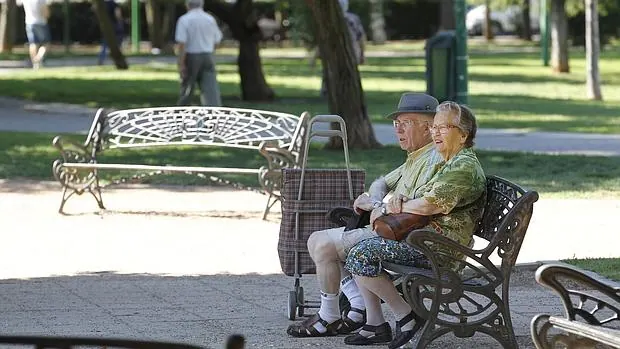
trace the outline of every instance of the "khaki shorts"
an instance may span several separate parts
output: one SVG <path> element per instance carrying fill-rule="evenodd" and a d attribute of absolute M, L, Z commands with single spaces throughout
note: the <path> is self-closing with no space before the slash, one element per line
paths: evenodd
<path fill-rule="evenodd" d="M 368 226 L 366 227 L 345 231 L 343 227 L 325 230 L 333 242 L 336 248 L 339 259 L 344 262 L 351 248 L 360 242 L 367 239 L 377 237 L 377 234 Z"/>

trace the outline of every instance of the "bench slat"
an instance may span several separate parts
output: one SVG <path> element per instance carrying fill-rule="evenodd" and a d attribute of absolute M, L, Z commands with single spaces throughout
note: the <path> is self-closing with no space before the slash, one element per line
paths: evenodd
<path fill-rule="evenodd" d="M 613 329 L 590 325 L 583 323 L 569 320 L 565 318 L 551 316 L 548 321 L 556 327 L 579 336 L 585 337 L 603 344 L 611 346 L 616 348 L 620 348 L 620 330 L 615 330 Z"/>
<path fill-rule="evenodd" d="M 168 166 L 146 165 L 121 164 L 81 163 L 63 163 L 62 167 L 78 169 L 108 169 L 131 170 L 163 171 L 170 172 L 192 172 L 215 173 L 234 173 L 257 174 L 261 171 L 258 169 L 232 168 L 199 167 L 189 166 Z"/>

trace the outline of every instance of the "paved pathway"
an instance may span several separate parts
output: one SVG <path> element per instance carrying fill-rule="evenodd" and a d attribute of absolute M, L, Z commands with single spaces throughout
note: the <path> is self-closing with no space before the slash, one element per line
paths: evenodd
<path fill-rule="evenodd" d="M 477 148 L 489 150 L 524 151 L 530 152 L 614 156 L 620 156 L 620 135 L 587 134 L 551 132 L 529 132 L 514 130 L 480 129 L 476 140 Z M 60 133 L 87 133 L 96 110 L 80 106 L 55 103 L 50 104 L 24 101 L 0 97 L 0 130 Z M 379 141 L 384 144 L 395 144 L 396 140 L 392 127 L 388 124 L 374 124 L 375 133 Z"/>
<path fill-rule="evenodd" d="M 56 213 L 61 191 L 56 183 L 48 182 L 0 180 L 0 215 L 3 225 L 0 235 L 0 333 L 122 337 L 182 341 L 218 348 L 229 333 L 238 332 L 247 335 L 249 348 L 298 348 L 303 347 L 346 348 L 341 338 L 299 340 L 288 337 L 284 331 L 290 322 L 285 317 L 288 293 L 292 290 L 294 278 L 282 275 L 277 252 L 280 213 L 277 205 L 267 221 L 259 220 L 266 196 L 254 192 L 215 188 L 116 186 L 105 189 L 104 196 L 108 211 L 99 212 L 94 201 L 86 195 L 74 197 L 66 205 L 67 216 Z M 598 256 L 616 253 L 612 223 L 562 222 L 565 216 L 576 217 L 577 206 L 570 202 L 543 200 L 536 204 L 535 213 L 519 259 L 521 263 L 556 258 Z M 561 313 L 559 298 L 534 283 L 532 268 L 522 267 L 514 274 L 511 282 L 512 318 L 521 348 L 532 348 L 528 330 L 530 319 L 539 312 Z M 442 339 L 436 344 L 445 348 L 497 348 L 496 344 L 482 335 L 468 340 Z M 592 201 L 579 209 L 579 216 L 597 215 L 608 216 L 619 208 L 617 202 Z M 315 276 L 307 275 L 301 278 L 307 299 L 318 300 Z M 596 241 L 597 245 L 585 246 L 585 241 Z M 585 230 L 591 238 L 583 240 Z"/>

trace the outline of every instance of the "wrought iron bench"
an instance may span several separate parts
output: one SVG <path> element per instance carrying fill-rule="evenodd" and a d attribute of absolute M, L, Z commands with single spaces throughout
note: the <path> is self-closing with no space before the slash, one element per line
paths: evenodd
<path fill-rule="evenodd" d="M 536 281 L 540 284 L 551 289 L 560 297 L 565 310 L 565 316 L 551 316 L 547 314 L 539 314 L 532 319 L 531 326 L 531 334 L 536 348 L 541 349 L 564 347 L 569 348 L 620 348 L 620 287 L 608 285 L 596 280 L 570 265 L 548 264 L 539 267 L 536 273 Z"/>
<path fill-rule="evenodd" d="M 58 211 L 62 214 L 65 203 L 74 194 L 90 193 L 96 200 L 100 208 L 104 209 L 98 172 L 106 169 L 195 173 L 220 173 L 253 174 L 258 175 L 259 184 L 268 195 L 267 203 L 263 215 L 263 220 L 273 205 L 280 199 L 279 189 L 280 185 L 281 168 L 288 167 L 295 168 L 299 167 L 303 140 L 306 131 L 309 115 L 306 111 L 300 116 L 276 112 L 258 110 L 218 107 L 163 107 L 112 111 L 106 114 L 103 109 L 98 109 L 84 143 L 80 144 L 64 139 L 60 136 L 54 137 L 53 144 L 61 153 L 61 157 L 53 163 L 53 174 L 63 187 L 62 200 Z M 265 165 L 258 168 L 230 168 L 197 166 L 182 166 L 99 163 L 97 156 L 108 149 L 148 148 L 164 146 L 212 146 L 255 150 L 265 157 Z"/>
<path fill-rule="evenodd" d="M 528 191 L 509 181 L 495 176 L 487 176 L 487 195 L 484 214 L 473 235 L 488 241 L 483 249 L 470 249 L 438 234 L 420 230 L 413 230 L 407 237 L 406 241 L 427 256 L 429 260 L 429 269 L 424 269 L 384 262 L 382 266 L 391 276 L 396 286 L 424 324 L 412 340 L 414 348 L 424 348 L 437 338 L 451 332 L 458 338 L 471 337 L 477 332 L 485 333 L 495 339 L 505 348 L 518 348 L 509 311 L 509 286 L 510 276 L 517 259 L 533 210 L 533 205 L 538 199 L 538 192 Z M 333 219 L 343 225 L 347 225 L 350 219 L 344 218 L 342 214 L 332 214 Z M 451 254 L 439 252 L 447 250 L 463 253 L 467 258 L 463 260 Z M 496 252 L 501 261 L 501 265 L 496 266 L 491 259 Z M 444 267 L 439 262 L 453 264 L 453 268 Z"/>

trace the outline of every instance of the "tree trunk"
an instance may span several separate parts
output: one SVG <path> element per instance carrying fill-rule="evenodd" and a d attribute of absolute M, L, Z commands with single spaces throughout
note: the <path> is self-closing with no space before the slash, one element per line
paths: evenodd
<path fill-rule="evenodd" d="M 387 36 L 385 30 L 385 22 L 383 8 L 384 0 L 370 0 L 370 26 L 373 44 L 383 44 L 387 41 Z"/>
<path fill-rule="evenodd" d="M 485 12 L 484 29 L 483 27 L 484 35 L 486 40 L 489 41 L 493 40 L 494 36 L 493 31 L 493 27 L 491 19 L 491 17 L 490 0 L 485 0 L 485 8 L 486 6 Z"/>
<path fill-rule="evenodd" d="M 147 26 L 150 40 L 151 44 L 151 48 L 157 48 L 161 49 L 164 45 L 163 34 L 162 30 L 163 28 L 161 5 L 158 0 L 147 0 L 146 5 L 146 12 Z"/>
<path fill-rule="evenodd" d="M 114 28 L 108 14 L 103 0 L 92 0 L 96 14 L 103 37 L 110 49 L 110 55 L 114 62 L 117 69 L 122 70 L 128 69 L 128 65 L 124 56 L 119 47 L 119 43 L 116 37 Z"/>
<path fill-rule="evenodd" d="M 440 0 L 440 30 L 455 30 L 456 26 L 454 10 L 454 4 L 453 0 Z"/>
<path fill-rule="evenodd" d="M 586 24 L 586 62 L 587 82 L 586 80 L 587 97 L 592 100 L 602 100 L 602 95 L 601 91 L 600 74 L 598 65 L 600 49 L 598 11 L 597 13 L 598 0 L 585 0 L 586 6 L 585 10 Z"/>
<path fill-rule="evenodd" d="M 551 60 L 553 72 L 566 73 L 570 71 L 569 65 L 568 46 L 568 30 L 567 17 L 565 9 L 565 0 L 551 0 L 551 39 L 552 43 Z"/>
<path fill-rule="evenodd" d="M 260 29 L 257 24 L 258 19 L 253 8 L 252 0 L 238 0 L 233 4 L 225 3 L 221 1 L 213 0 L 205 0 L 205 9 L 211 12 L 217 17 L 228 25 L 234 38 L 240 42 L 239 55 L 237 61 L 241 81 L 242 99 L 246 101 L 271 101 L 275 98 L 275 94 L 266 81 L 262 68 L 262 64 L 259 52 L 259 42 L 262 36 Z"/>
<path fill-rule="evenodd" d="M 242 99 L 246 101 L 260 101 L 273 100 L 275 96 L 273 91 L 267 84 L 263 73 L 261 60 L 259 54 L 259 41 L 247 39 L 240 41 L 238 60 L 237 62 L 241 81 Z"/>
<path fill-rule="evenodd" d="M 531 24 L 530 9 L 530 0 L 523 0 L 522 5 L 522 23 L 523 27 L 521 31 L 520 35 L 523 40 L 530 41 L 532 40 Z"/>
<path fill-rule="evenodd" d="M 161 30 L 163 38 L 164 44 L 162 51 L 167 54 L 171 54 L 174 53 L 174 35 L 171 31 L 174 29 L 175 9 L 175 3 L 169 1 L 165 3 L 163 16 L 162 21 L 162 26 Z"/>
<path fill-rule="evenodd" d="M 327 72 L 326 77 L 329 112 L 341 116 L 346 123 L 349 148 L 367 149 L 380 146 L 375 137 L 374 131 L 368 116 L 359 74 L 349 32 L 341 9 L 337 1 L 305 0 L 309 6 L 315 26 L 317 40 L 321 54 L 322 61 Z M 342 140 L 338 137 L 332 137 L 326 146 L 330 148 L 342 148 Z M 320 25 L 325 23 L 330 23 L 330 25 Z"/>
<path fill-rule="evenodd" d="M 13 48 L 15 34 L 16 22 L 16 0 L 5 0 L 4 4 L 1 5 L 2 7 L 0 14 L 0 52 L 11 53 Z"/>

